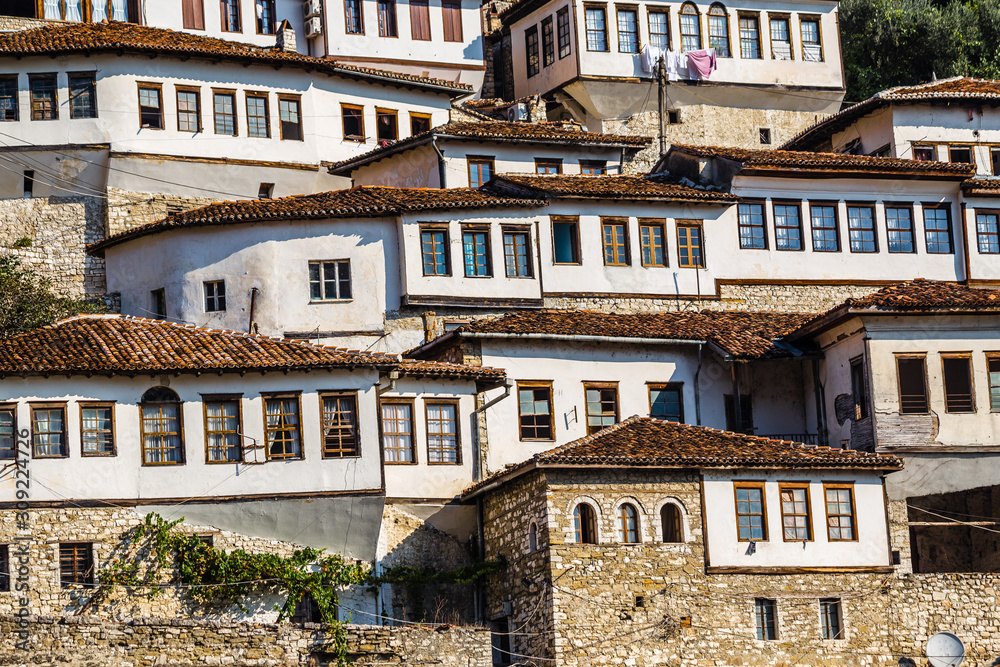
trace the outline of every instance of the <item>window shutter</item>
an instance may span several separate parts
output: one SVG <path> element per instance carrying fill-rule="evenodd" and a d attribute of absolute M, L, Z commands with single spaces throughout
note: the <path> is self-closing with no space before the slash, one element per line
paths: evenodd
<path fill-rule="evenodd" d="M 461 14 L 461 5 L 460 1 L 446 0 L 442 3 L 444 30 L 444 41 L 459 42 L 463 41 L 462 35 Z"/>
<path fill-rule="evenodd" d="M 204 30 L 204 17 L 203 0 L 183 0 L 182 10 L 183 14 L 183 27 L 189 29 Z"/>
<path fill-rule="evenodd" d="M 428 0 L 410 0 L 411 35 L 414 40 L 430 40 L 431 36 L 429 21 L 429 9 Z"/>

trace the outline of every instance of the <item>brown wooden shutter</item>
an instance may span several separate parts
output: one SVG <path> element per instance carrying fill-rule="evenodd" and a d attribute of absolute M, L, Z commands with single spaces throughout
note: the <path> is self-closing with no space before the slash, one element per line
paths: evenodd
<path fill-rule="evenodd" d="M 461 5 L 460 0 L 444 0 L 442 3 L 444 30 L 444 40 L 451 42 L 462 42 Z"/>
<path fill-rule="evenodd" d="M 183 0 L 182 4 L 183 22 L 183 28 L 190 29 L 204 30 L 204 15 L 203 0 Z"/>
<path fill-rule="evenodd" d="M 429 18 L 429 7 L 428 0 L 410 0 L 411 35 L 414 40 L 430 40 L 431 36 Z"/>
<path fill-rule="evenodd" d="M 127 21 L 131 23 L 140 24 L 142 23 L 141 0 L 128 0 L 127 5 Z"/>

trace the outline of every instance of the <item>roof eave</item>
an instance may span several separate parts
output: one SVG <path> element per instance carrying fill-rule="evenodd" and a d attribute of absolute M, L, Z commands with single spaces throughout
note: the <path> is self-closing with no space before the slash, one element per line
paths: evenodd
<path fill-rule="evenodd" d="M 749 165 L 744 167 L 738 175 L 747 176 L 794 177 L 811 176 L 822 174 L 834 177 L 847 178 L 880 178 L 902 180 L 964 181 L 974 174 L 970 172 L 966 173 L 929 172 L 917 173 L 909 173 L 900 171 L 869 169 L 858 169 L 816 166 L 790 167 L 765 167 Z"/>

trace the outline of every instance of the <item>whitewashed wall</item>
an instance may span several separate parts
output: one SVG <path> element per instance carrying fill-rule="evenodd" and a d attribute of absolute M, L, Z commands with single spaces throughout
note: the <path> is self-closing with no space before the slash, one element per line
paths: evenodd
<path fill-rule="evenodd" d="M 184 29 L 183 24 L 182 6 L 180 2 L 166 2 L 162 0 L 147 0 L 143 5 L 143 23 L 150 26 L 175 30 L 211 37 L 255 44 L 262 46 L 271 46 L 275 44 L 275 35 L 258 34 L 256 19 L 256 0 L 242 0 L 241 7 L 242 30 L 238 32 L 227 32 L 222 30 L 222 21 L 219 3 L 210 1 L 204 2 L 204 30 Z M 298 52 L 307 53 L 301 0 L 275 0 L 276 26 L 283 20 L 288 20 L 297 34 Z"/>

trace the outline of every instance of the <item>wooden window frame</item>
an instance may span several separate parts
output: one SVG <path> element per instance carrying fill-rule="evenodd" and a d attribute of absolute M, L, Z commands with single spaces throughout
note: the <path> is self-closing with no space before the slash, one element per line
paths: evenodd
<path fill-rule="evenodd" d="M 610 46 L 608 20 L 607 3 L 593 2 L 586 2 L 583 7 L 585 44 L 587 52 L 602 53 L 610 53 Z M 603 31 L 604 49 L 591 49 L 589 34 L 590 30 L 587 25 L 586 19 L 588 10 L 599 10 L 603 15 Z"/>
<path fill-rule="evenodd" d="M 704 227 L 702 221 L 690 220 L 675 220 L 676 233 L 677 237 L 678 265 L 679 268 L 686 268 L 701 269 L 706 268 L 706 254 L 704 234 Z M 680 229 L 699 229 L 699 244 L 697 247 L 699 251 L 698 263 L 684 263 L 681 251 Z M 690 243 L 690 233 L 688 236 L 688 243 L 685 247 L 690 249 L 694 247 Z M 693 258 L 693 254 L 689 252 L 689 257 Z"/>
<path fill-rule="evenodd" d="M 894 355 L 896 368 L 897 390 L 897 396 L 899 411 L 900 414 L 931 414 L 928 377 L 927 358 L 926 353 L 897 353 Z M 899 372 L 899 360 L 911 360 L 918 359 L 922 361 L 923 368 L 924 410 L 920 411 L 904 411 L 903 407 L 902 388 Z"/>
<path fill-rule="evenodd" d="M 89 119 L 95 119 L 99 117 L 99 111 L 97 97 L 97 73 L 94 69 L 90 71 L 67 72 L 67 93 L 70 112 L 70 119 L 82 120 Z M 73 83 L 75 79 L 78 80 L 87 79 L 92 85 L 91 91 L 92 95 L 91 115 L 78 116 L 74 114 L 73 103 L 75 98 L 73 94 Z"/>
<path fill-rule="evenodd" d="M 754 598 L 754 614 L 755 636 L 755 641 L 778 641 L 779 637 L 779 620 L 777 604 L 777 600 L 773 598 L 765 598 Z M 772 622 L 770 626 L 767 622 L 768 615 Z"/>
<path fill-rule="evenodd" d="M 619 544 L 626 544 L 633 545 L 642 543 L 642 538 L 640 512 L 634 503 L 626 501 L 619 504 L 616 509 L 617 513 L 615 517 L 616 529 Z M 631 509 L 633 514 L 635 539 L 630 541 L 628 522 L 627 509 Z"/>
<path fill-rule="evenodd" d="M 343 0 L 343 3 L 345 35 L 356 35 L 365 36 L 364 6 L 364 0 Z M 358 31 L 350 31 L 351 26 L 349 16 L 350 16 L 348 8 L 349 3 L 356 3 L 358 12 Z"/>
<path fill-rule="evenodd" d="M 29 402 L 31 431 L 31 459 L 64 459 L 69 458 L 68 425 L 68 405 L 66 402 L 57 401 L 53 402 Z M 35 413 L 41 410 L 57 410 L 62 410 L 61 450 L 65 453 L 53 455 L 51 454 L 43 455 L 38 455 L 36 449 L 38 445 L 35 441 L 36 434 L 37 436 Z M 59 433 L 55 431 L 45 431 L 46 434 Z"/>
<path fill-rule="evenodd" d="M 713 2 L 705 14 L 709 48 L 716 48 L 718 57 L 733 58 L 733 54 L 731 40 L 731 25 L 729 11 L 722 2 Z M 712 26 L 711 21 L 712 17 L 720 18 L 724 18 L 726 27 L 726 48 L 729 55 L 718 55 L 718 48 L 712 46 L 712 33 L 711 35 Z M 715 8 L 721 9 L 722 13 L 712 13 Z"/>
<path fill-rule="evenodd" d="M 505 225 L 501 227 L 501 239 L 503 247 L 504 265 L 504 274 L 507 279 L 535 279 L 535 270 L 533 258 L 533 241 L 530 226 L 525 226 Z M 516 273 L 517 268 L 516 259 L 517 259 L 516 246 L 514 255 L 515 263 L 515 273 L 511 275 L 508 263 L 508 248 L 507 239 L 508 235 L 523 236 L 525 240 L 526 258 L 527 262 L 525 275 L 520 275 Z"/>
<path fill-rule="evenodd" d="M 237 393 L 229 394 L 201 394 L 202 401 L 205 465 L 211 465 L 241 463 L 245 461 L 245 453 L 243 445 L 243 407 L 242 402 L 243 394 Z M 222 403 L 224 402 L 236 403 L 237 409 L 237 431 L 209 431 L 208 403 Z M 235 433 L 238 438 L 238 458 L 234 460 L 226 459 L 212 459 L 210 455 L 211 448 L 209 442 L 209 434 L 220 433 L 224 434 Z"/>
<path fill-rule="evenodd" d="M 37 121 L 42 122 L 59 120 L 59 93 L 58 74 L 49 72 L 51 73 L 33 73 L 28 75 L 29 120 L 33 122 Z M 53 82 L 52 103 L 53 105 L 51 118 L 37 118 L 35 112 L 33 86 L 35 81 L 51 80 Z M 161 121 L 162 119 L 162 94 L 161 96 Z"/>
<path fill-rule="evenodd" d="M 916 225 L 913 204 L 908 202 L 883 202 L 883 213 L 885 218 L 886 232 L 886 249 L 889 254 L 916 254 L 918 245 L 916 241 Z M 888 211 L 891 209 L 904 209 L 909 211 L 909 217 L 910 227 L 909 227 L 911 251 L 897 250 L 893 250 L 890 238 L 890 232 L 899 230 L 890 230 L 889 225 Z"/>
<path fill-rule="evenodd" d="M 810 486 L 808 482 L 779 482 L 778 486 L 779 496 L 779 506 L 781 521 L 781 533 L 783 542 L 810 542 L 814 541 L 814 532 L 811 501 Z M 785 533 L 785 516 L 799 517 L 804 515 L 795 513 L 789 514 L 785 512 L 785 504 L 781 494 L 786 490 L 804 490 L 806 509 L 805 518 L 807 538 L 788 538 Z"/>
<path fill-rule="evenodd" d="M 665 391 L 677 390 L 679 398 L 679 407 L 680 413 L 678 417 L 678 423 L 684 423 L 684 405 L 683 382 L 647 382 L 647 396 L 649 407 L 649 413 L 650 418 L 661 419 L 653 416 L 652 410 L 653 406 L 653 399 L 652 394 L 654 390 Z"/>
<path fill-rule="evenodd" d="M 399 112 L 398 110 L 375 106 L 376 128 L 376 142 L 388 141 L 393 143 L 399 140 L 399 124 L 398 120 Z M 379 119 L 383 116 L 390 116 L 394 119 L 395 135 L 392 139 L 383 139 L 379 137 Z"/>
<path fill-rule="evenodd" d="M 516 390 L 518 393 L 518 424 L 519 440 L 523 442 L 555 442 L 555 422 L 554 397 L 553 381 L 545 381 L 537 380 L 535 381 L 518 381 L 516 385 Z M 523 388 L 525 390 L 546 389 L 548 392 L 549 414 L 550 423 L 549 428 L 552 437 L 544 438 L 533 438 L 525 437 L 524 432 L 524 426 L 521 422 L 522 414 L 520 410 L 520 392 Z"/>
<path fill-rule="evenodd" d="M 823 44 L 823 34 L 821 16 L 810 14 L 798 14 L 799 24 L 799 34 L 801 62 L 825 62 L 825 50 Z M 817 27 L 817 36 L 820 53 L 820 59 L 817 61 L 807 60 L 805 52 L 806 43 L 802 38 L 802 22 L 815 22 Z"/>
<path fill-rule="evenodd" d="M 641 37 L 639 5 L 635 4 L 622 4 L 616 3 L 615 8 L 617 47 L 617 52 L 627 54 L 638 54 L 641 50 L 642 41 Z M 622 12 L 631 12 L 634 16 L 634 21 L 635 29 L 634 33 L 635 41 L 635 50 L 631 51 L 622 50 L 622 34 L 619 21 L 619 14 Z"/>
<path fill-rule="evenodd" d="M 827 253 L 838 253 L 842 251 L 842 243 L 840 231 L 840 218 L 839 202 L 819 200 L 809 201 L 810 223 L 810 247 L 812 252 Z M 834 213 L 834 224 L 833 229 L 835 233 L 834 241 L 836 245 L 835 249 L 817 249 L 814 231 L 815 229 L 813 211 L 814 208 L 832 208 Z M 830 229 L 821 226 L 819 229 Z"/>
<path fill-rule="evenodd" d="M 204 131 L 201 100 L 201 91 L 200 87 L 190 86 L 175 85 L 175 98 L 177 122 L 177 132 L 194 133 L 196 134 Z M 197 129 L 193 131 L 181 128 L 181 118 L 180 101 L 179 97 L 181 93 L 194 93 L 196 100 Z"/>
<path fill-rule="evenodd" d="M 452 267 L 450 230 L 450 226 L 446 223 L 426 223 L 419 226 L 422 275 L 426 277 L 450 277 L 452 274 Z M 434 262 L 435 270 L 434 274 L 426 272 L 426 266 L 423 235 L 426 233 L 437 233 L 439 232 L 444 234 L 444 247 L 443 252 L 445 263 L 445 268 L 443 273 L 436 273 L 437 261 Z"/>
<path fill-rule="evenodd" d="M 582 265 L 582 248 L 580 234 L 580 216 L 549 216 L 549 223 L 552 240 L 552 264 L 558 266 L 578 266 Z M 556 249 L 555 226 L 557 224 L 570 224 L 574 225 L 575 231 L 575 241 L 573 249 L 573 254 L 577 261 L 570 262 L 558 262 L 556 256 Z"/>
<path fill-rule="evenodd" d="M 388 38 L 399 38 L 399 33 L 398 14 L 395 0 L 378 0 L 376 3 L 376 8 L 378 20 L 378 33 L 379 37 Z M 380 7 L 381 3 L 391 7 L 391 25 L 393 34 L 389 34 L 389 20 L 383 20 L 383 14 Z M 389 16 L 388 11 L 385 16 Z"/>
<path fill-rule="evenodd" d="M 527 79 L 529 79 L 539 74 L 541 70 L 541 66 L 540 43 L 537 25 L 532 25 L 524 30 L 524 48 L 526 72 Z"/>
<path fill-rule="evenodd" d="M 789 61 L 795 62 L 794 53 L 793 26 L 791 14 L 787 12 L 768 12 L 768 25 L 769 43 L 771 50 L 771 59 L 775 61 L 780 61 L 784 60 L 776 57 L 774 50 L 775 41 L 773 28 L 771 24 L 772 20 L 784 20 L 787 26 L 789 53 Z"/>
<path fill-rule="evenodd" d="M 955 244 L 954 221 L 952 218 L 951 202 L 938 203 L 934 202 L 921 203 L 925 248 L 926 253 L 932 255 L 953 255 L 955 252 Z M 927 210 L 944 210 L 947 221 L 948 252 L 931 251 L 928 234 L 927 221 Z M 940 230 L 931 230 L 936 233 L 940 233 Z"/>
<path fill-rule="evenodd" d="M 659 541 L 664 544 L 683 544 L 685 541 L 684 516 L 684 512 L 681 506 L 676 502 L 672 502 L 668 500 L 661 505 L 659 510 L 660 522 Z M 664 519 L 668 510 L 676 513 L 676 524 L 678 540 L 667 540 L 667 523 Z"/>
<path fill-rule="evenodd" d="M 573 544 L 586 545 L 596 545 L 600 543 L 600 532 L 598 526 L 599 521 L 597 511 L 589 501 L 581 500 L 574 505 L 570 515 L 574 530 L 574 539 Z M 577 527 L 577 509 L 581 506 L 587 506 L 589 513 L 587 524 L 585 526 L 585 518 L 581 512 L 579 518 L 579 527 Z M 585 539 L 588 532 L 592 534 L 590 540 Z"/>
<path fill-rule="evenodd" d="M 976 236 L 976 246 L 978 254 L 982 254 L 991 255 L 1000 253 L 1000 209 L 981 208 L 977 208 L 972 210 L 975 216 L 974 221 Z M 996 231 L 983 233 L 979 228 L 979 214 L 986 215 L 991 215 L 996 217 Z M 998 247 L 998 251 L 982 251 L 983 246 L 981 239 L 985 234 L 988 240 L 991 236 L 993 240 L 992 243 Z"/>
<path fill-rule="evenodd" d="M 20 99 L 19 78 L 17 74 L 1 75 L 0 80 L 13 85 L 13 105 L 12 110 L 13 114 L 13 118 L 0 118 L 0 122 L 15 122 L 20 120 Z"/>
<path fill-rule="evenodd" d="M 215 135 L 220 136 L 230 136 L 234 137 L 239 136 L 238 102 L 237 97 L 237 91 L 233 89 L 212 88 L 213 130 Z M 220 133 L 218 119 L 220 115 L 217 109 L 216 102 L 217 95 L 228 95 L 232 98 L 233 133 Z"/>
<path fill-rule="evenodd" d="M 784 252 L 805 252 L 805 243 L 803 222 L 802 215 L 802 202 L 799 200 L 791 200 L 771 199 L 771 208 L 775 239 L 775 243 L 774 250 Z M 778 229 L 797 229 L 799 246 L 798 248 L 781 247 L 779 242 Z M 779 206 L 789 207 L 795 209 L 798 223 L 796 227 L 783 224 L 779 224 L 779 216 L 776 209 Z"/>
<path fill-rule="evenodd" d="M 605 216 L 601 216 L 600 219 L 602 238 L 602 254 L 605 266 L 631 266 L 630 227 L 630 219 L 627 217 Z M 617 239 L 615 239 L 609 247 L 607 239 L 607 227 L 611 226 L 616 227 L 620 225 L 623 231 L 623 237 L 622 242 L 623 254 L 619 256 Z M 612 255 L 612 262 L 608 258 L 608 250 L 610 246 L 613 250 Z"/>
<path fill-rule="evenodd" d="M 365 143 L 367 139 L 365 130 L 364 107 L 360 105 L 341 103 L 342 121 L 342 128 L 343 140 L 358 143 Z M 346 129 L 346 110 L 359 112 L 358 117 L 360 120 L 360 125 L 361 135 L 348 135 Z"/>
<path fill-rule="evenodd" d="M 117 456 L 116 420 L 116 403 L 113 401 L 80 401 L 78 405 L 80 417 L 80 445 L 81 457 L 113 457 Z M 111 408 L 111 452 L 88 452 L 85 448 L 85 440 L 84 435 L 88 432 L 84 426 L 85 423 L 83 413 L 85 409 L 92 409 L 96 408 Z"/>
<path fill-rule="evenodd" d="M 384 465 L 417 465 L 419 462 L 418 455 L 419 449 L 417 440 L 415 406 L 416 402 L 414 398 L 393 398 L 379 401 L 379 420 L 381 437 L 380 446 Z M 381 409 L 386 405 L 405 405 L 409 407 L 410 411 L 410 430 L 408 434 L 410 438 L 410 452 L 412 460 L 408 461 L 396 460 L 389 460 L 385 457 L 384 450 L 385 443 L 384 438 L 386 434 L 384 430 L 384 417 Z M 397 435 L 402 432 L 393 432 L 392 435 Z"/>
<path fill-rule="evenodd" d="M 228 304 L 227 301 L 227 296 L 225 292 L 225 278 L 222 279 L 202 281 L 205 312 L 209 313 L 226 312 Z M 217 286 L 221 284 L 222 288 L 221 291 L 214 287 L 214 294 L 209 295 L 209 285 Z M 215 308 L 209 309 L 209 299 L 215 300 Z"/>
<path fill-rule="evenodd" d="M 18 457 L 18 404 L 10 402 L 0 403 L 0 410 L 11 411 L 11 447 L 8 449 L 0 449 L 0 460 L 5 461 L 15 461 Z"/>
<path fill-rule="evenodd" d="M 638 218 L 640 250 L 640 262 L 643 267 L 664 268 L 669 266 L 668 255 L 666 218 Z M 661 241 L 660 245 L 661 263 L 655 263 L 655 253 L 651 250 L 656 247 L 650 243 L 650 257 L 651 261 L 647 263 L 644 257 L 643 250 L 647 247 L 644 243 L 643 238 L 643 227 L 651 228 L 655 227 L 660 229 L 660 237 Z"/>
<path fill-rule="evenodd" d="M 591 176 L 607 175 L 607 160 L 579 159 L 580 175 L 593 175 Z"/>
<path fill-rule="evenodd" d="M 740 59 L 755 60 L 765 60 L 764 56 L 762 38 L 762 30 L 760 24 L 761 11 L 737 10 L 737 27 L 739 32 L 740 48 Z M 756 23 L 756 41 L 759 55 L 755 58 L 744 55 L 743 50 L 742 26 L 739 24 L 742 19 L 753 19 Z"/>
<path fill-rule="evenodd" d="M 460 399 L 436 398 L 433 399 L 425 399 L 423 403 L 425 420 L 425 451 L 427 458 L 426 462 L 428 466 L 463 466 L 461 430 Z M 455 440 L 456 461 L 432 461 L 430 443 L 431 438 L 430 425 L 430 408 L 434 406 L 450 406 L 454 408 Z"/>
<path fill-rule="evenodd" d="M 276 0 L 254 0 L 254 22 L 257 35 L 276 35 L 278 26 L 280 22 L 277 17 L 277 4 Z M 269 2 L 272 10 L 272 32 L 262 31 L 262 23 L 260 17 L 257 16 L 257 1 L 264 2 Z"/>
<path fill-rule="evenodd" d="M 60 588 L 64 589 L 76 587 L 91 588 L 95 586 L 96 560 L 94 556 L 93 542 L 60 542 L 58 546 L 59 550 L 59 574 Z M 64 550 L 67 546 L 73 548 L 72 559 L 73 567 L 71 580 L 64 580 L 65 569 L 63 565 L 64 557 Z M 83 562 L 89 562 L 89 567 L 80 572 L 78 566 L 80 559 L 77 554 L 84 550 L 87 555 Z"/>
<path fill-rule="evenodd" d="M 493 254 L 493 247 L 492 230 L 489 225 L 475 224 L 461 225 L 460 229 L 462 245 L 462 254 L 463 278 L 482 279 L 489 279 L 494 277 Z M 466 260 L 465 243 L 465 234 L 478 234 L 480 233 L 485 234 L 484 238 L 485 252 L 485 273 L 482 274 L 476 273 L 469 274 L 469 266 Z M 478 268 L 477 262 L 474 266 Z"/>
<path fill-rule="evenodd" d="M 192 15 L 189 17 L 184 14 L 184 6 L 188 4 L 188 0 L 182 0 L 182 25 L 184 30 L 205 30 L 205 19 L 204 4 L 202 0 L 191 0 L 190 4 Z M 187 21 L 190 17 L 190 23 Z M 198 11 L 200 8 L 200 14 Z"/>
<path fill-rule="evenodd" d="M 769 250 L 769 240 L 767 214 L 767 204 L 766 200 L 758 199 L 741 199 L 737 205 L 737 217 L 739 244 L 740 250 Z M 741 206 L 760 206 L 761 225 L 749 224 L 744 224 L 740 211 Z M 761 231 L 762 246 L 758 247 L 744 244 L 744 229 L 752 230 L 759 227 Z M 754 237 L 751 234 L 748 238 L 752 241 Z"/>
<path fill-rule="evenodd" d="M 563 172 L 563 158 L 544 158 L 534 158 L 535 173 L 539 175 L 561 175 Z M 547 172 L 538 172 L 539 168 L 547 169 L 553 167 L 557 168 L 554 174 L 550 174 Z"/>
<path fill-rule="evenodd" d="M 467 155 L 466 158 L 469 181 L 469 188 L 475 188 L 482 187 L 488 180 L 477 185 L 473 185 L 473 165 L 489 164 L 489 175 L 491 179 L 495 173 L 495 156 Z M 480 179 L 476 179 L 481 181 L 481 168 L 480 171 Z"/>
<path fill-rule="evenodd" d="M 931 158 L 924 161 L 937 161 L 938 155 L 938 144 L 919 142 L 910 142 L 911 159 L 916 160 L 915 153 L 916 149 L 929 149 L 931 152 Z"/>
<path fill-rule="evenodd" d="M 680 48 L 682 52 L 686 52 L 684 49 L 684 37 L 682 16 L 694 16 L 696 24 L 698 28 L 698 46 L 696 50 L 701 50 L 704 45 L 704 31 L 701 22 L 701 13 L 693 2 L 688 1 L 683 3 L 678 11 L 678 25 L 680 40 Z M 691 8 L 693 12 L 684 10 Z"/>
<path fill-rule="evenodd" d="M 996 413 L 1000 412 L 1000 399 L 994 404 L 993 397 L 993 387 L 1000 388 L 1000 382 L 994 386 L 991 376 L 990 364 L 995 362 L 1000 366 L 1000 352 L 986 352 L 985 355 L 987 370 L 987 387 L 989 395 L 990 413 Z M 1000 367 L 997 372 L 1000 373 Z M 4 407 L 0 404 L 0 408 Z"/>
<path fill-rule="evenodd" d="M 302 99 L 300 95 L 285 94 L 277 94 L 278 110 L 278 121 L 280 133 L 280 140 L 285 141 L 305 141 L 304 126 L 304 116 L 303 112 Z M 297 106 L 298 123 L 297 123 L 299 139 L 286 137 L 285 126 L 285 122 L 281 118 L 281 106 L 283 102 L 294 102 Z"/>
<path fill-rule="evenodd" d="M 184 424 L 184 402 L 178 397 L 178 401 L 161 401 L 139 402 L 140 444 L 140 455 L 141 467 L 179 466 L 186 465 L 186 444 Z M 143 405 L 158 405 L 168 403 L 175 403 L 177 407 L 178 435 L 179 440 L 178 447 L 180 461 L 172 461 L 146 462 L 146 452 L 145 439 L 146 433 L 145 416 L 143 412 Z"/>
<path fill-rule="evenodd" d="M 653 7 L 647 6 L 647 41 L 651 44 L 651 38 L 653 34 L 652 25 L 652 16 L 662 14 L 665 18 L 667 32 L 665 34 L 667 43 L 666 47 L 669 51 L 673 42 L 672 38 L 670 20 L 670 10 L 669 6 L 659 7 Z M 655 33 L 659 35 L 663 33 Z"/>
<path fill-rule="evenodd" d="M 840 482 L 823 482 L 823 496 L 824 512 L 827 518 L 827 540 L 830 542 L 859 542 L 859 532 L 857 522 L 857 500 L 853 482 L 848 483 Z M 851 505 L 852 539 L 837 538 L 833 538 L 830 533 L 830 526 L 829 521 L 830 517 L 827 496 L 827 489 L 849 489 L 851 496 Z M 839 514 L 833 516 L 848 516 Z"/>
<path fill-rule="evenodd" d="M 949 414 L 975 414 L 977 411 L 976 397 L 975 376 L 971 352 L 943 352 L 939 354 L 941 365 L 941 381 L 945 408 L 945 412 Z M 949 360 L 965 360 L 968 371 L 969 390 L 971 409 L 967 410 L 951 410 L 949 407 L 949 394 L 947 386 L 947 380 L 945 368 L 945 362 Z"/>
<path fill-rule="evenodd" d="M 760 480 L 733 481 L 734 499 L 734 509 L 736 521 L 737 537 L 737 542 L 767 542 L 769 539 L 769 526 L 766 497 L 766 485 L 764 481 Z M 738 490 L 743 488 L 752 488 L 760 490 L 761 498 L 762 537 L 755 539 L 751 537 L 746 538 L 740 537 L 740 531 L 739 516 L 755 516 L 752 514 L 741 515 L 739 511 Z"/>
<path fill-rule="evenodd" d="M 3 543 L 0 547 L 0 592 L 9 592 L 11 589 L 11 579 L 10 556 L 9 545 Z"/>
<path fill-rule="evenodd" d="M 235 33 L 243 33 L 242 14 L 242 6 L 240 0 L 220 0 L 220 24 L 222 32 Z M 230 17 L 226 10 L 226 4 L 235 4 L 236 11 L 236 15 L 238 19 L 238 25 L 234 27 L 231 25 L 229 19 Z"/>
<path fill-rule="evenodd" d="M 321 459 L 328 460 L 357 459 L 362 457 L 361 447 L 362 443 L 359 398 L 359 392 L 355 390 L 322 390 L 317 392 L 320 415 L 321 437 L 320 449 L 321 453 Z M 353 435 L 355 442 L 353 453 L 344 453 L 352 451 L 342 447 L 337 450 L 330 450 L 327 446 L 327 414 L 324 401 L 329 398 L 350 398 L 353 402 L 354 431 Z"/>
<path fill-rule="evenodd" d="M 542 68 L 546 68 L 552 65 L 555 61 L 556 46 L 555 45 L 555 30 L 553 18 L 551 15 L 542 20 L 540 26 L 541 56 L 541 62 Z"/>
<path fill-rule="evenodd" d="M 871 416 L 871 408 L 870 401 L 871 397 L 869 388 L 867 367 L 865 355 L 861 354 L 849 359 L 849 370 L 852 388 L 852 397 L 854 401 L 855 413 L 855 421 L 866 419 Z M 864 401 L 858 402 L 857 389 L 855 385 L 855 368 L 860 368 L 860 381 L 861 397 Z"/>
<path fill-rule="evenodd" d="M 605 381 L 583 381 L 585 410 L 584 411 L 586 421 L 585 425 L 587 430 L 587 435 L 591 435 L 599 432 L 607 426 L 592 431 L 589 422 L 590 414 L 588 408 L 588 403 L 586 395 L 587 391 L 592 389 L 599 390 L 613 390 L 615 393 L 615 404 L 614 423 L 617 424 L 621 422 L 621 398 L 619 388 L 619 382 L 615 381 L 611 382 Z M 602 418 L 608 415 L 602 412 L 597 416 Z"/>
<path fill-rule="evenodd" d="M 137 82 L 137 99 L 139 103 L 139 111 L 140 129 L 161 131 L 165 129 L 165 119 L 164 100 L 162 90 L 162 83 L 141 82 Z M 159 127 L 155 127 L 143 125 L 142 120 L 141 90 L 156 90 L 158 95 L 159 103 Z"/>
<path fill-rule="evenodd" d="M 951 164 L 970 164 L 974 167 L 977 167 L 977 164 L 975 152 L 975 146 L 980 145 L 978 142 L 962 143 L 950 142 L 947 144 L 948 148 L 948 162 Z M 970 163 L 958 162 L 954 162 L 952 159 L 952 150 L 957 149 L 967 149 L 969 153 L 970 159 Z"/>
<path fill-rule="evenodd" d="M 820 622 L 821 636 L 824 641 L 838 641 L 847 639 L 845 631 L 842 598 L 822 598 L 819 600 Z M 835 634 L 833 630 L 830 620 L 835 615 L 828 610 L 835 610 L 836 621 L 837 625 Z"/>
<path fill-rule="evenodd" d="M 433 127 L 432 122 L 432 114 L 409 111 L 409 115 L 411 136 L 429 131 Z M 420 120 L 426 120 L 428 129 L 421 132 L 414 132 L 413 127 L 415 119 Z"/>
<path fill-rule="evenodd" d="M 299 461 L 306 460 L 303 430 L 301 396 L 301 390 L 291 392 L 264 392 L 260 393 L 262 406 L 264 431 L 263 442 L 266 461 Z M 294 399 L 296 408 L 299 454 L 290 456 L 286 455 L 272 455 L 268 435 L 270 431 L 282 431 L 287 429 L 271 429 L 268 424 L 267 401 L 272 400 L 284 400 L 286 399 Z"/>
<path fill-rule="evenodd" d="M 848 241 L 848 249 L 850 253 L 857 254 L 876 254 L 880 252 L 880 247 L 878 235 L 878 226 L 877 209 L 874 202 L 859 202 L 849 201 L 845 203 L 845 209 L 847 221 Z M 851 209 L 868 209 L 871 214 L 871 229 L 873 250 L 855 250 L 853 241 L 851 238 L 851 231 L 866 231 L 862 228 L 855 230 L 852 226 Z"/>
<path fill-rule="evenodd" d="M 271 130 L 269 96 L 268 92 L 252 91 L 245 91 L 245 106 L 247 130 L 247 137 L 257 139 L 268 139 L 272 138 Z M 260 136 L 251 134 L 251 122 L 250 99 L 263 99 L 264 103 L 264 117 L 266 135 Z M 258 118 L 258 116 L 253 117 Z"/>
<path fill-rule="evenodd" d="M 556 11 L 556 47 L 559 61 L 572 54 L 572 29 L 570 23 L 568 6 L 565 6 Z M 561 28 L 564 24 L 566 28 L 565 33 L 566 40 L 564 45 L 562 38 L 563 34 Z M 565 45 L 565 54 L 562 50 Z"/>

